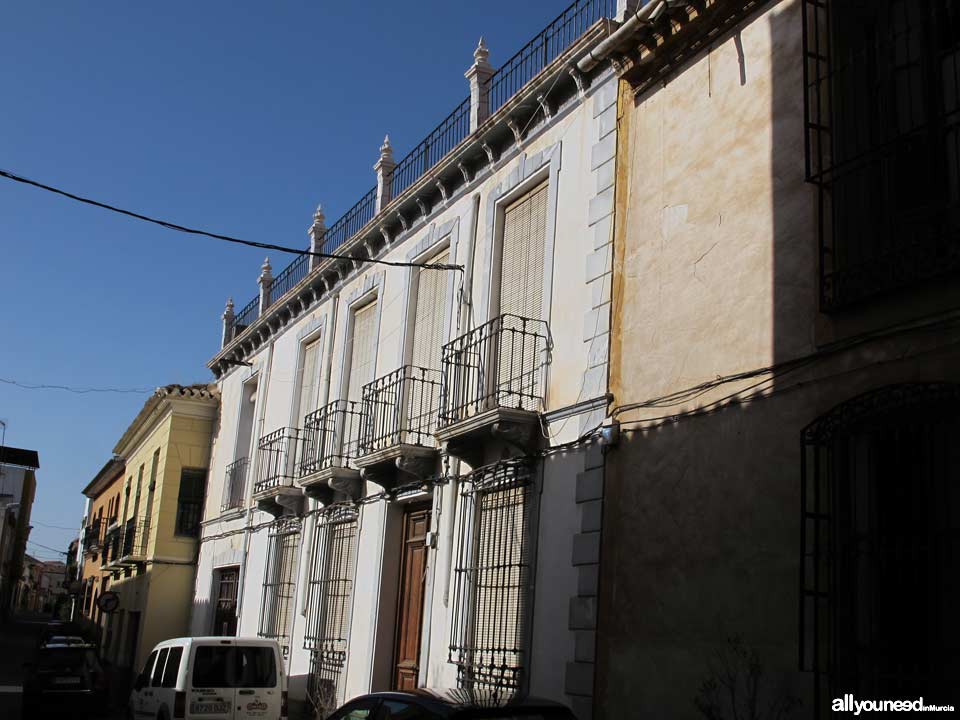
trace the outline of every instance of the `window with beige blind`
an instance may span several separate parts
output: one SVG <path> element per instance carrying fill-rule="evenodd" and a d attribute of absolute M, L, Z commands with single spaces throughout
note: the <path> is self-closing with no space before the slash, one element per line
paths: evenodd
<path fill-rule="evenodd" d="M 446 315 L 445 301 L 446 297 L 447 274 L 441 271 L 420 269 L 417 273 L 417 289 L 411 361 L 412 365 L 423 368 L 436 369 L 440 368 L 441 349 L 446 337 L 444 332 Z M 427 261 L 427 264 L 447 264 L 451 255 L 448 248 Z"/>
<path fill-rule="evenodd" d="M 308 414 L 317 409 L 318 405 L 319 373 L 321 338 L 317 338 L 303 346 L 301 362 L 297 380 L 298 384 L 298 401 L 296 419 L 301 420 Z"/>
<path fill-rule="evenodd" d="M 377 301 L 375 300 L 354 311 L 352 336 L 350 350 L 349 380 L 348 385 L 347 400 L 359 402 L 362 398 L 362 387 L 374 379 L 377 323 Z"/>
<path fill-rule="evenodd" d="M 541 319 L 543 309 L 543 284 L 548 184 L 544 182 L 521 198 L 507 207 L 504 216 L 500 280 L 499 314 L 514 314 L 526 318 Z"/>

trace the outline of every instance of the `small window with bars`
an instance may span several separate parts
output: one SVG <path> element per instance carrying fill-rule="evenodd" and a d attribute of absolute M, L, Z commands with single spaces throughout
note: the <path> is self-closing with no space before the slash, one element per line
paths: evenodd
<path fill-rule="evenodd" d="M 259 632 L 260 636 L 278 640 L 285 656 L 289 650 L 289 637 L 291 620 L 294 610 L 295 599 L 297 554 L 301 531 L 301 524 L 299 518 L 285 518 L 272 525 L 268 538 L 268 554 L 265 566 Z"/>
<path fill-rule="evenodd" d="M 358 535 L 358 513 L 355 507 L 346 505 L 334 505 L 325 509 L 319 517 L 313 540 L 307 602 L 307 614 L 304 647 L 311 651 L 311 669 L 308 686 L 311 701 L 317 709 L 333 709 L 336 705 L 340 676 L 346 660 L 352 606 Z"/>
<path fill-rule="evenodd" d="M 950 0 L 803 0 L 806 178 L 818 186 L 821 308 L 827 312 L 938 275 L 960 270 L 960 5 Z"/>
<path fill-rule="evenodd" d="M 532 555 L 533 537 L 531 498 L 533 483 L 532 467 L 527 461 L 503 461 L 474 471 L 464 478 L 461 488 L 452 626 L 449 660 L 458 666 L 458 683 L 463 689 L 523 689 L 529 616 L 529 603 L 533 581 Z"/>
<path fill-rule="evenodd" d="M 183 469 L 181 473 L 175 527 L 175 535 L 194 537 L 199 536 L 207 474 L 207 469 Z"/>

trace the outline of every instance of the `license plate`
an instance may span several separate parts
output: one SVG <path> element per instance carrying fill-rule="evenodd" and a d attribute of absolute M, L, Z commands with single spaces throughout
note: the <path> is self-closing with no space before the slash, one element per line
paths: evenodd
<path fill-rule="evenodd" d="M 190 706 L 190 712 L 194 714 L 226 714 L 229 710 L 230 707 L 228 702 L 193 702 Z"/>
<path fill-rule="evenodd" d="M 81 680 L 79 677 L 57 677 L 53 678 L 53 685 L 75 685 L 80 684 Z"/>

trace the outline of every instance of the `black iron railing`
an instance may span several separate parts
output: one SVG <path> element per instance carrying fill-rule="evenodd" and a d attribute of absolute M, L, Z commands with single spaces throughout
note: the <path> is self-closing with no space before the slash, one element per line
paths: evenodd
<path fill-rule="evenodd" d="M 85 552 L 96 552 L 101 548 L 103 537 L 103 533 L 105 526 L 102 519 L 94 519 L 89 521 L 85 529 L 83 541 L 83 548 Z"/>
<path fill-rule="evenodd" d="M 258 493 L 282 486 L 291 485 L 295 475 L 296 456 L 299 433 L 297 428 L 283 427 L 259 439 L 256 458 L 256 469 L 254 483 L 254 493 Z"/>
<path fill-rule="evenodd" d="M 135 519 L 131 518 L 124 524 L 122 536 L 122 543 L 120 553 L 116 560 L 134 560 L 143 558 L 146 552 L 146 548 L 149 531 L 149 525 L 148 521 Z"/>
<path fill-rule="evenodd" d="M 257 296 L 235 315 L 233 326 L 233 337 L 238 336 L 247 327 L 257 320 L 259 316 L 259 296 Z"/>
<path fill-rule="evenodd" d="M 309 414 L 304 419 L 304 426 L 301 442 L 299 473 L 301 478 L 331 467 L 349 467 L 358 454 L 360 436 L 363 420 L 361 403 L 356 401 L 336 400 Z"/>
<path fill-rule="evenodd" d="M 306 255 L 300 255 L 287 266 L 272 282 L 270 288 L 270 294 L 271 302 L 278 300 L 301 281 L 308 274 L 310 266 L 310 256 Z"/>
<path fill-rule="evenodd" d="M 301 523 L 299 518 L 285 518 L 272 526 L 268 539 L 268 554 L 264 572 L 260 619 L 258 634 L 262 637 L 272 638 L 278 640 L 284 656 L 288 655 L 290 626 L 295 607 L 297 554 L 301 532 Z"/>
<path fill-rule="evenodd" d="M 116 561 L 120 558 L 123 545 L 123 531 L 119 526 L 105 532 L 103 544 L 103 551 L 101 555 L 101 567 Z"/>
<path fill-rule="evenodd" d="M 394 170 L 392 184 L 392 193 L 395 197 L 413 184 L 470 134 L 470 98 L 468 97 L 423 140 L 417 145 L 399 162 Z"/>
<path fill-rule="evenodd" d="M 376 212 L 376 200 L 377 188 L 375 187 L 370 190 L 350 209 L 327 229 L 323 237 L 321 252 L 332 253 L 351 238 L 369 222 L 373 219 Z"/>
<path fill-rule="evenodd" d="M 203 501 L 195 499 L 178 499 L 176 519 L 175 522 L 175 534 L 179 536 L 194 537 L 198 537 L 200 533 L 200 523 L 202 519 L 203 511 Z"/>
<path fill-rule="evenodd" d="M 223 494 L 221 506 L 221 513 L 230 510 L 240 508 L 244 503 L 249 462 L 248 458 L 244 457 L 237 460 L 226 468 Z"/>
<path fill-rule="evenodd" d="M 363 430 L 360 443 L 360 455 L 367 454 L 402 444 L 417 445 L 433 447 L 435 443 L 433 435 L 438 417 L 442 376 L 441 371 L 408 365 L 400 368 L 367 384 L 363 389 Z"/>
<path fill-rule="evenodd" d="M 438 427 L 445 427 L 491 409 L 506 408 L 538 412 L 543 409 L 547 366 L 552 343 L 548 323 L 505 313 L 444 345 L 442 355 L 443 383 Z"/>
<path fill-rule="evenodd" d="M 461 482 L 449 660 L 458 666 L 458 685 L 467 689 L 519 689 L 522 685 L 527 645 L 529 602 L 534 577 L 530 552 L 532 536 L 530 494 L 533 476 L 531 467 L 526 461 L 504 461 L 472 471 Z"/>
<path fill-rule="evenodd" d="M 885 0 L 862 4 L 829 0 L 803 0 L 806 178 L 817 186 L 821 310 L 832 311 L 939 276 L 960 272 L 960 54 L 960 7 L 948 0 L 913 3 Z"/>
<path fill-rule="evenodd" d="M 577 0 L 540 33 L 498 69 L 489 79 L 489 93 L 490 113 L 495 112 L 541 71 L 582 36 L 597 20 L 616 16 L 616 0 Z"/>

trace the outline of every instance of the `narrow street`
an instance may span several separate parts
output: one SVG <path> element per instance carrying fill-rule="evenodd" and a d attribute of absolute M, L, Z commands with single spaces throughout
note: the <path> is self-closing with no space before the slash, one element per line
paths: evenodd
<path fill-rule="evenodd" d="M 4 720 L 34 720 L 35 716 L 29 718 L 22 715 L 22 692 L 25 670 L 24 665 L 34 661 L 40 637 L 44 627 L 50 619 L 47 615 L 17 615 L 0 624 L 0 717 Z M 104 713 L 92 716 L 90 720 L 114 720 L 122 717 L 123 713 L 113 708 L 105 708 Z"/>

